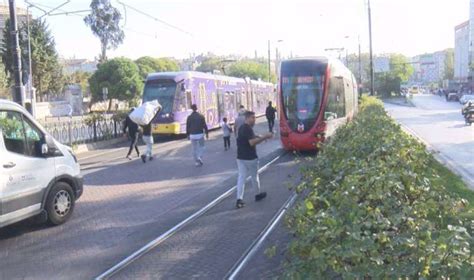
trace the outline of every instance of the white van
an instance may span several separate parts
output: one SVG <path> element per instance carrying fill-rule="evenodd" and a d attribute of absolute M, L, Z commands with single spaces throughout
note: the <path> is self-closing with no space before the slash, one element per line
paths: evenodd
<path fill-rule="evenodd" d="M 39 215 L 53 225 L 60 225 L 69 219 L 73 212 L 76 200 L 81 196 L 83 189 L 83 181 L 80 171 L 80 167 L 75 156 L 70 148 L 59 143 L 44 130 L 24 108 L 15 103 L 0 99 L 0 227 L 2 227 L 33 216 Z"/>

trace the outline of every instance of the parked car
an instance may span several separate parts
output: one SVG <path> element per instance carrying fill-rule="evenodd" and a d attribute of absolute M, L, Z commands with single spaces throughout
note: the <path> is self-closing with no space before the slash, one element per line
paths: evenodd
<path fill-rule="evenodd" d="M 470 100 L 474 102 L 474 95 L 470 94 L 464 94 L 459 100 L 460 104 L 464 105 L 465 104 Z"/>
<path fill-rule="evenodd" d="M 67 221 L 72 215 L 76 201 L 81 195 L 83 191 L 83 181 L 77 159 L 70 148 L 61 144 L 48 134 L 44 129 L 24 108 L 17 104 L 6 100 L 0 100 L 0 228 L 5 226 L 37 215 L 53 225 L 58 225 Z"/>
<path fill-rule="evenodd" d="M 413 94 L 417 94 L 421 91 L 420 90 L 418 86 L 413 86 L 409 89 L 409 93 Z"/>
<path fill-rule="evenodd" d="M 460 97 L 459 96 L 456 92 L 449 92 L 446 96 L 446 100 L 447 102 L 454 101 L 459 101 Z"/>

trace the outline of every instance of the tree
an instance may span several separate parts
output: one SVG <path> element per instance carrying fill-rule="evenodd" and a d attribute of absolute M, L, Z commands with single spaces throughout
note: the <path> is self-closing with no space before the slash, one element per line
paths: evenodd
<path fill-rule="evenodd" d="M 256 80 L 260 79 L 266 81 L 268 80 L 268 67 L 265 63 L 261 63 L 253 61 L 240 61 L 231 65 L 227 71 L 227 74 L 230 76 L 245 78 L 246 77 Z M 276 83 L 276 76 L 272 72 L 271 81 Z"/>
<path fill-rule="evenodd" d="M 215 70 L 221 70 L 221 64 L 222 59 L 218 57 L 212 56 L 208 57 L 206 57 L 196 69 L 196 71 L 205 72 L 211 72 L 211 73 Z"/>
<path fill-rule="evenodd" d="M 114 58 L 98 65 L 97 71 L 90 77 L 89 81 L 92 98 L 93 103 L 103 99 L 102 91 L 104 87 L 108 89 L 109 107 L 110 108 L 112 99 L 116 99 L 132 103 L 137 100 L 141 93 L 143 88 L 143 83 L 140 76 L 138 66 L 131 60 L 127 58 Z"/>
<path fill-rule="evenodd" d="M 111 5 L 110 0 L 92 0 L 90 7 L 92 11 L 89 15 L 84 18 L 85 24 L 90 27 L 95 36 L 99 37 L 101 45 L 101 52 L 98 61 L 103 62 L 107 60 L 106 53 L 108 49 L 115 49 L 123 42 L 125 35 L 119 24 L 122 17 L 118 9 L 117 9 Z"/>
<path fill-rule="evenodd" d="M 10 91 L 9 93 L 10 84 L 5 67 L 6 66 L 2 63 L 0 63 L 0 98 L 6 99 L 10 99 Z"/>
<path fill-rule="evenodd" d="M 444 77 L 442 77 L 446 80 L 453 80 L 454 78 L 454 50 L 452 49 L 447 49 L 446 52 L 445 66 Z"/>
<path fill-rule="evenodd" d="M 68 84 L 79 84 L 83 93 L 83 94 L 87 92 L 89 85 L 89 78 L 91 77 L 91 73 L 81 71 L 77 71 L 73 73 L 65 76 L 65 83 Z"/>
<path fill-rule="evenodd" d="M 390 57 L 390 72 L 393 77 L 397 77 L 399 78 L 401 83 L 407 82 L 412 75 L 414 71 L 413 65 L 409 64 L 408 60 L 404 55 L 398 54 L 392 54 Z"/>
<path fill-rule="evenodd" d="M 154 58 L 149 56 L 141 57 L 135 61 L 139 69 L 140 76 L 145 79 L 149 73 L 162 72 L 174 71 L 178 71 L 179 67 L 176 61 L 172 60 L 168 58 Z"/>
<path fill-rule="evenodd" d="M 43 96 L 47 94 L 61 91 L 64 83 L 62 71 L 59 61 L 58 55 L 55 46 L 54 38 L 45 21 L 41 19 L 33 19 L 30 23 L 31 58 L 32 62 L 33 85 L 36 89 L 37 94 L 41 100 Z M 13 63 L 11 43 L 9 32 L 10 21 L 7 20 L 3 31 L 4 41 L 0 51 L 5 68 L 12 78 L 13 75 Z M 20 26 L 19 31 L 19 38 L 20 44 L 23 75 L 23 83 L 26 84 L 28 76 L 29 63 L 28 58 L 28 53 L 27 28 L 26 23 Z"/>

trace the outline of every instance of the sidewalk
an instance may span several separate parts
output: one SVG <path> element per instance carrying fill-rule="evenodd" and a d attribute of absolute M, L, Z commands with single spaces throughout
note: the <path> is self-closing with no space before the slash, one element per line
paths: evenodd
<path fill-rule="evenodd" d="M 247 185 L 244 199 L 247 205 L 242 209 L 235 209 L 235 193 L 223 201 L 203 216 L 187 226 L 150 252 L 115 275 L 114 279 L 222 279 L 241 256 L 291 194 L 288 186 L 295 186 L 299 181 L 299 164 L 288 153 L 260 176 L 261 184 L 268 193 L 268 197 L 257 203 L 254 199 L 255 191 L 251 186 Z"/>

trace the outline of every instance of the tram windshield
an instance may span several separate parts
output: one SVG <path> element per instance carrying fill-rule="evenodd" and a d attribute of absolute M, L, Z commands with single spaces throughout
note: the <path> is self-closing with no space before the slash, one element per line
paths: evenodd
<path fill-rule="evenodd" d="M 327 64 L 315 61 L 295 61 L 282 65 L 281 80 L 283 110 L 291 128 L 300 132 L 309 130 L 315 123 L 319 113 L 323 95 L 325 72 Z"/>
<path fill-rule="evenodd" d="M 143 100 L 145 102 L 154 100 L 158 100 L 162 107 L 162 113 L 171 113 L 173 109 L 174 100 L 177 89 L 177 85 L 175 81 L 166 79 L 167 80 L 161 79 L 151 80 L 147 81 L 144 89 Z"/>

